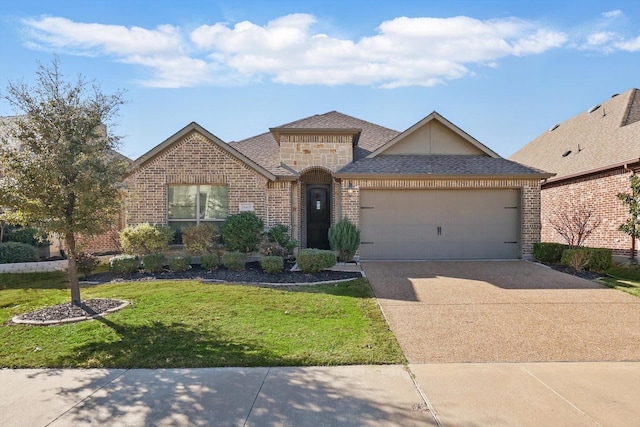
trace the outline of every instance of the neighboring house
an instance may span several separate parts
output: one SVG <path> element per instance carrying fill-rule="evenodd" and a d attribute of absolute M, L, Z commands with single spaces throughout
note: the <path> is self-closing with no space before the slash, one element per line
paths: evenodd
<path fill-rule="evenodd" d="M 631 89 L 591 108 L 587 111 L 553 127 L 539 136 L 510 157 L 514 161 L 557 174 L 542 184 L 542 240 L 550 242 L 565 242 L 549 222 L 557 209 L 565 209 L 568 201 L 580 201 L 590 204 L 602 223 L 585 242 L 586 246 L 611 248 L 617 256 L 638 256 L 639 242 L 619 231 L 618 227 L 629 218 L 628 210 L 615 195 L 622 192 L 630 193 L 630 175 L 640 172 L 640 90 Z"/>
<path fill-rule="evenodd" d="M 362 240 L 359 252 L 361 259 L 459 259 L 526 258 L 531 256 L 533 243 L 540 241 L 540 181 L 552 175 L 504 159 L 440 115 L 435 111 L 402 133 L 333 111 L 272 128 L 268 132 L 238 142 L 226 143 L 196 123 L 191 123 L 136 160 L 131 174 L 127 179 L 126 222 L 131 225 L 146 222 L 168 225 L 178 230 L 189 224 L 224 221 L 227 216 L 246 210 L 253 211 L 269 226 L 286 224 L 301 247 L 329 248 L 327 233 L 329 226 L 345 216 L 360 227 Z"/>

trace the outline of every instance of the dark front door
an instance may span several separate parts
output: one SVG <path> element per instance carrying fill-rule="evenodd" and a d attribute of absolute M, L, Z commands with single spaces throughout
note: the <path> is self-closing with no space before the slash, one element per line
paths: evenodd
<path fill-rule="evenodd" d="M 307 188 L 307 213 L 307 248 L 329 249 L 328 232 L 330 225 L 330 186 L 326 185 L 309 185 Z"/>

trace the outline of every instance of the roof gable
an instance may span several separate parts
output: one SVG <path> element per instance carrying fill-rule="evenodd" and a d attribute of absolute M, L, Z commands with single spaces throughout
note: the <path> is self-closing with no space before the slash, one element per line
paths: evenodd
<path fill-rule="evenodd" d="M 640 160 L 640 94 L 638 89 L 630 89 L 603 102 L 547 130 L 509 157 L 511 160 L 537 168 L 556 173 L 555 180 L 581 175 Z"/>
<path fill-rule="evenodd" d="M 146 163 L 164 152 L 173 145 L 192 132 L 196 132 L 202 135 L 209 141 L 221 149 L 256 171 L 258 173 L 271 180 L 275 180 L 276 176 L 234 148 L 217 137 L 195 122 L 192 122 L 152 149 L 135 160 L 133 167 L 134 171 L 142 166 Z"/>
<path fill-rule="evenodd" d="M 435 111 L 430 114 L 367 156 L 369 159 L 382 155 L 481 155 L 496 158 L 501 158 L 498 154 L 491 150 Z"/>

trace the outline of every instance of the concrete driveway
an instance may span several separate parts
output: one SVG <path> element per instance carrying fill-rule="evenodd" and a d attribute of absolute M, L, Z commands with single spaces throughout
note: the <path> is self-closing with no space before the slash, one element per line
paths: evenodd
<path fill-rule="evenodd" d="M 363 266 L 385 315 L 410 364 L 477 362 L 640 361 L 640 299 L 624 293 L 526 261 L 484 261 L 434 262 L 364 262 Z"/>

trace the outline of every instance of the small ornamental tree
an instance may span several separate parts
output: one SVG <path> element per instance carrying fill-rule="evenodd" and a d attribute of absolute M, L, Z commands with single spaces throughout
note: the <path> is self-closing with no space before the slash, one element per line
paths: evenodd
<path fill-rule="evenodd" d="M 581 246 L 584 242 L 601 224 L 601 220 L 592 207 L 585 202 L 568 201 L 553 212 L 549 220 L 552 226 L 565 240 L 571 248 L 576 248 Z"/>
<path fill-rule="evenodd" d="M 37 77 L 34 86 L 16 82 L 9 82 L 5 97 L 19 115 L 12 120 L 6 135 L 0 137 L 0 162 L 3 170 L 0 182 L 0 206 L 9 207 L 24 226 L 29 225 L 49 233 L 57 233 L 63 238 L 68 256 L 68 270 L 72 304 L 81 305 L 76 259 L 80 251 L 77 244 L 78 238 L 95 236 L 107 231 L 121 210 L 120 187 L 127 165 L 113 151 L 118 145 L 119 137 L 106 132 L 105 127 L 110 124 L 124 102 L 122 92 L 106 95 L 94 84 L 89 84 L 81 76 L 74 82 L 64 80 L 56 58 L 49 66 L 40 65 L 36 71 Z"/>
<path fill-rule="evenodd" d="M 619 226 L 619 230 L 635 239 L 640 239 L 640 175 L 632 175 L 630 178 L 631 193 L 620 193 L 616 195 L 628 209 L 629 217 L 627 221 Z M 632 257 L 636 256 L 632 253 Z"/>

